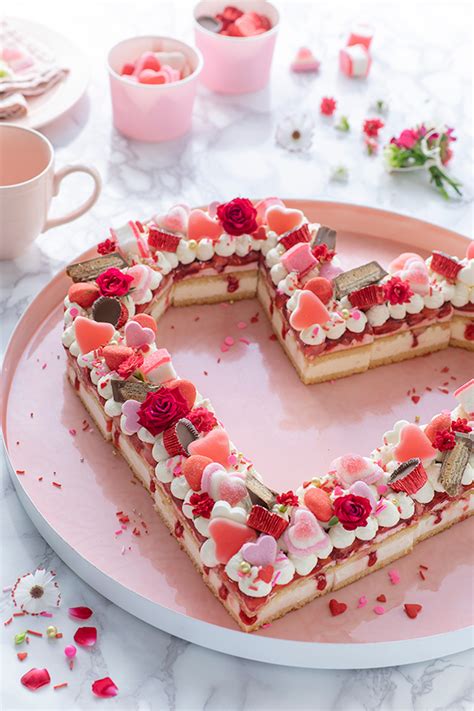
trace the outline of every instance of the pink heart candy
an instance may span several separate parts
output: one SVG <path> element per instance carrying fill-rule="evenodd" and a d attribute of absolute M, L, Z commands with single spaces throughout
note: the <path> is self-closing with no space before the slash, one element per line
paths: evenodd
<path fill-rule="evenodd" d="M 206 237 L 213 239 L 218 239 L 223 231 L 222 226 L 217 221 L 213 219 L 205 212 L 199 209 L 195 209 L 190 212 L 188 223 L 188 238 L 190 239 L 199 240 Z"/>
<path fill-rule="evenodd" d="M 242 547 L 241 551 L 243 559 L 252 565 L 260 567 L 268 565 L 273 565 L 275 562 L 277 551 L 277 546 L 276 539 L 269 535 L 261 535 L 255 543 L 245 543 Z"/>
<path fill-rule="evenodd" d="M 296 555 L 303 556 L 315 553 L 326 546 L 329 540 L 327 535 L 313 514 L 308 509 L 298 508 L 292 515 L 291 523 L 282 536 L 289 552 Z"/>
<path fill-rule="evenodd" d="M 266 220 L 269 228 L 274 231 L 279 235 L 295 229 L 301 225 L 304 219 L 303 213 L 299 210 L 286 208 L 279 205 L 273 205 L 266 210 Z"/>
<path fill-rule="evenodd" d="M 155 341 L 155 334 L 153 330 L 146 327 L 142 327 L 137 321 L 129 321 L 125 327 L 125 337 L 126 345 L 133 348 L 140 348 L 146 345 L 149 345 Z"/>
<path fill-rule="evenodd" d="M 126 400 L 122 406 L 122 415 L 124 416 L 123 429 L 127 435 L 132 435 L 138 432 L 141 426 L 138 420 L 138 414 L 141 404 L 140 402 L 133 400 Z"/>
<path fill-rule="evenodd" d="M 330 468 L 336 473 L 337 478 L 344 486 L 349 487 L 356 482 L 364 482 L 367 484 L 372 484 L 379 480 L 384 473 L 377 464 L 368 458 L 353 454 L 348 454 L 340 457 L 333 461 Z"/>
<path fill-rule="evenodd" d="M 388 267 L 388 271 L 390 274 L 394 274 L 398 272 L 404 268 L 408 260 L 415 259 L 421 261 L 422 257 L 416 253 L 409 252 L 405 252 L 401 254 L 391 262 Z"/>
<path fill-rule="evenodd" d="M 308 290 L 304 290 L 300 293 L 297 305 L 290 317 L 290 325 L 297 330 L 302 330 L 314 324 L 324 324 L 329 320 L 330 315 L 327 309 L 320 299 L 312 292 Z"/>
<path fill-rule="evenodd" d="M 156 216 L 154 220 L 156 224 L 166 230 L 179 233 L 185 234 L 188 223 L 188 212 L 184 205 L 176 205 L 171 208 L 165 214 Z"/>
<path fill-rule="evenodd" d="M 275 206 L 285 207 L 283 202 L 280 198 L 274 197 L 268 197 L 258 202 L 255 206 L 257 213 L 256 219 L 258 225 L 264 224 L 266 220 L 266 212 L 270 207 Z"/>
<path fill-rule="evenodd" d="M 138 82 L 145 84 L 164 84 L 168 82 L 167 74 L 162 70 L 158 71 L 151 69 L 143 69 L 138 75 Z"/>
<path fill-rule="evenodd" d="M 424 261 L 412 259 L 414 260 L 409 260 L 406 264 L 404 269 L 399 273 L 402 280 L 408 281 L 413 292 L 420 295 L 426 295 L 429 291 L 429 272 Z"/>
<path fill-rule="evenodd" d="M 247 491 L 243 479 L 238 475 L 229 474 L 221 464 L 214 462 L 206 466 L 203 472 L 201 483 L 202 490 L 210 495 L 215 501 L 222 500 L 227 501 L 231 506 L 235 506 L 247 496 Z"/>

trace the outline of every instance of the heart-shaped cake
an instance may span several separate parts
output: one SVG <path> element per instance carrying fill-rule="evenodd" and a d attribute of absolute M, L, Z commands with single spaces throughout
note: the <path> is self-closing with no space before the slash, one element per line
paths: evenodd
<path fill-rule="evenodd" d="M 304 383 L 323 382 L 451 346 L 474 350 L 474 255 L 471 245 L 463 258 L 436 251 L 426 260 L 416 253 L 402 253 L 385 269 L 375 260 L 345 272 L 336 253 L 335 231 L 307 220 L 301 211 L 285 206 L 279 198 L 267 198 L 256 204 L 240 196 L 227 203 L 212 203 L 207 210 L 175 205 L 149 223 L 129 222 L 98 248 L 100 256 L 68 267 L 73 281 L 65 302 L 63 343 L 67 353 L 69 378 L 106 438 L 113 442 L 153 497 L 159 514 L 200 571 L 206 583 L 244 631 L 251 631 L 288 612 L 289 600 L 294 608 L 335 590 L 409 552 L 420 541 L 467 517 L 472 510 L 471 498 L 474 488 L 473 428 L 474 424 L 474 378 L 456 389 L 451 411 L 437 412 L 427 425 L 402 420 L 383 436 L 380 446 L 365 455 L 341 452 L 328 469 L 291 491 L 277 492 L 266 485 L 249 460 L 234 445 L 211 405 L 190 382 L 177 376 L 169 352 L 157 343 L 155 322 L 169 306 L 258 297 L 277 335 Z M 116 325 L 95 319 L 97 302 L 108 298 L 118 314 Z M 347 605 L 331 598 L 327 606 L 328 618 L 344 613 Z M 415 619 L 419 606 L 407 604 L 407 615 Z M 150 66 L 142 70 L 159 74 L 160 70 Z M 226 338 L 221 349 L 231 347 Z"/>

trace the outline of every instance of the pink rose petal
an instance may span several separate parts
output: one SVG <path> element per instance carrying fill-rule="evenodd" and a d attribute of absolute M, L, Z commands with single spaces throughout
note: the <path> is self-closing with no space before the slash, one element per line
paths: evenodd
<path fill-rule="evenodd" d="M 94 627 L 79 627 L 74 635 L 74 640 L 78 645 L 83 646 L 94 646 L 97 640 L 97 629 Z"/>
<path fill-rule="evenodd" d="M 92 690 L 93 694 L 101 698 L 106 698 L 116 696 L 118 693 L 118 688 L 109 676 L 101 679 L 94 681 L 92 685 Z"/>
<path fill-rule="evenodd" d="M 72 607 L 68 609 L 68 614 L 72 617 L 78 619 L 84 619 L 82 620 L 88 619 L 92 616 L 93 612 L 90 608 L 83 606 L 78 607 Z"/>

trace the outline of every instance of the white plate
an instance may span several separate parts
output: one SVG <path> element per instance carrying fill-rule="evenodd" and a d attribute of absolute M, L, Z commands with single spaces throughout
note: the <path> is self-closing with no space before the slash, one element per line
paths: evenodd
<path fill-rule="evenodd" d="M 65 78 L 42 95 L 35 97 L 28 97 L 28 112 L 26 116 L 16 119 L 8 119 L 8 122 L 20 126 L 36 129 L 48 124 L 57 119 L 75 105 L 85 92 L 89 81 L 89 70 L 87 59 L 81 50 L 77 47 L 66 37 L 40 24 L 19 18 L 9 17 L 5 19 L 17 29 L 47 47 L 55 57 L 59 64 L 67 67 L 69 71 Z"/>

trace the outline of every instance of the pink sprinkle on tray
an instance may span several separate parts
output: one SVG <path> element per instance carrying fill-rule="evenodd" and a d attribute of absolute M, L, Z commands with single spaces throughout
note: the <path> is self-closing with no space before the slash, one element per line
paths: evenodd
<path fill-rule="evenodd" d="M 359 598 L 357 607 L 360 608 L 366 606 L 367 602 L 367 597 L 364 595 Z"/>
<path fill-rule="evenodd" d="M 247 323 L 245 321 L 241 321 L 237 323 L 237 328 L 241 330 L 246 328 L 247 327 Z"/>
<path fill-rule="evenodd" d="M 230 347 L 230 346 L 234 345 L 234 338 L 230 336 L 226 336 L 224 339 L 224 344 Z"/>
<path fill-rule="evenodd" d="M 393 569 L 388 571 L 388 575 L 391 583 L 394 585 L 398 584 L 400 581 L 400 575 L 398 571 L 399 570 Z"/>
<path fill-rule="evenodd" d="M 76 429 L 72 428 L 69 429 L 69 433 L 71 436 L 75 436 L 77 433 Z"/>
<path fill-rule="evenodd" d="M 244 338 L 239 338 L 239 341 L 244 344 L 248 346 L 249 346 L 251 342 L 248 339 Z"/>
<path fill-rule="evenodd" d="M 383 615 L 385 612 L 385 608 L 382 606 L 375 606 L 373 609 L 374 613 L 378 615 Z"/>

